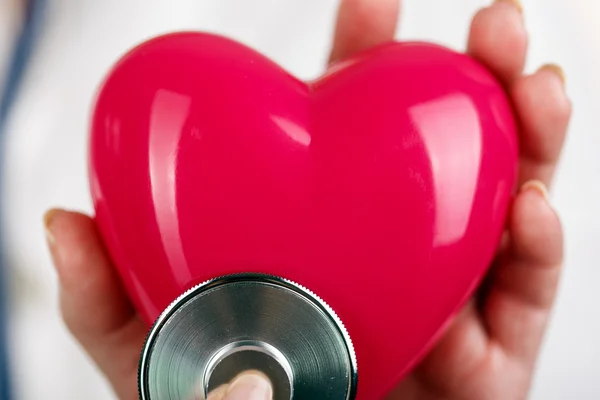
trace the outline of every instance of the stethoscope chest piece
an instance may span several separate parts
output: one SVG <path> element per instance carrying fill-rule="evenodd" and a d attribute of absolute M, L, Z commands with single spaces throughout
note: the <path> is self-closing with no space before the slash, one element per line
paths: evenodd
<path fill-rule="evenodd" d="M 172 303 L 156 321 L 143 348 L 139 371 L 140 400 L 204 400 L 212 390 L 230 381 L 243 371 L 254 370 L 265 374 L 273 384 L 274 400 L 304 399 L 341 400 L 353 399 L 356 392 L 357 376 L 356 359 L 351 341 L 343 325 L 331 308 L 306 288 L 284 279 L 255 274 L 226 276 L 208 281 L 189 290 Z"/>

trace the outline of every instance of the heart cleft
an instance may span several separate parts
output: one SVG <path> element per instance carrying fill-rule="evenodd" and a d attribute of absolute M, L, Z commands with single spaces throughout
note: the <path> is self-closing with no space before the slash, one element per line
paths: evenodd
<path fill-rule="evenodd" d="M 255 370 L 266 375 L 272 382 L 275 400 L 303 399 L 346 400 L 354 399 L 357 388 L 357 364 L 352 342 L 343 324 L 332 309 L 311 291 L 289 280 L 261 274 L 250 273 L 228 275 L 206 281 L 187 291 L 166 308 L 151 329 L 143 349 L 139 367 L 139 387 L 141 400 L 186 399 L 206 399 L 211 391 L 229 382 L 242 371 Z"/>

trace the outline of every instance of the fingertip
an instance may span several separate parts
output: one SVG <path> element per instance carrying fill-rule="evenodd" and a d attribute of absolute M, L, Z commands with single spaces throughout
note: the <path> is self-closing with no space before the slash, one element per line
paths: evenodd
<path fill-rule="evenodd" d="M 63 210 L 58 208 L 50 208 L 44 213 L 43 218 L 44 225 L 47 227 L 50 227 L 52 223 L 53 219 L 53 218 L 56 214 L 61 212 L 65 210 Z"/>
<path fill-rule="evenodd" d="M 359 52 L 380 44 L 394 39 L 400 12 L 401 0 L 342 0 L 339 7 L 332 48 L 329 61 L 330 64 L 350 57 Z"/>
<path fill-rule="evenodd" d="M 533 179 L 524 183 L 520 188 L 515 201 L 514 212 L 516 217 L 520 217 L 517 219 L 525 219 L 535 225 L 534 222 L 539 222 L 551 215 L 555 215 L 556 214 L 551 204 L 548 190 L 546 185 L 541 180 Z"/>
<path fill-rule="evenodd" d="M 555 64 L 547 64 L 531 75 L 522 77 L 515 82 L 511 89 L 511 96 L 522 127 L 521 150 L 523 158 L 531 161 L 538 165 L 554 165 L 559 157 L 572 113 L 572 106 L 566 92 L 565 83 L 565 72 Z"/>
<path fill-rule="evenodd" d="M 74 229 L 79 229 L 82 227 L 86 228 L 90 224 L 87 222 L 92 222 L 91 218 L 86 215 L 77 212 L 69 211 L 59 208 L 50 208 L 43 214 L 43 223 L 48 235 L 52 236 L 52 240 L 55 241 L 58 235 L 62 238 L 64 238 L 65 234 Z"/>
<path fill-rule="evenodd" d="M 522 261 L 541 266 L 555 266 L 561 263 L 563 254 L 562 237 L 562 229 L 559 217 L 557 213 L 550 203 L 547 188 L 541 181 L 533 180 L 525 183 L 521 188 L 512 207 L 512 214 L 509 227 L 511 236 L 511 244 L 513 256 Z"/>
<path fill-rule="evenodd" d="M 495 3 L 505 3 L 509 4 L 514 7 L 521 13 L 523 13 L 523 6 L 521 1 L 519 0 L 495 0 Z"/>
<path fill-rule="evenodd" d="M 541 71 L 547 71 L 554 74 L 561 82 L 564 87 L 566 84 L 566 75 L 564 70 L 559 65 L 551 63 L 544 65 L 538 70 Z"/>
<path fill-rule="evenodd" d="M 47 243 L 51 250 L 51 252 L 53 248 L 56 240 L 54 232 L 56 228 L 56 220 L 58 219 L 60 225 L 62 219 L 67 212 L 65 210 L 58 208 L 51 208 L 46 211 L 43 216 L 43 221 Z"/>
<path fill-rule="evenodd" d="M 63 238 L 62 232 L 64 229 L 65 216 L 68 216 L 68 212 L 59 208 L 51 208 L 46 211 L 43 216 L 43 221 L 46 239 L 53 261 L 53 263 L 58 272 L 60 273 L 62 266 L 61 252 L 60 250 Z M 57 244 L 57 236 L 59 241 Z"/>
<path fill-rule="evenodd" d="M 70 286 L 73 281 L 78 281 L 78 276 L 82 271 L 75 267 L 84 263 L 80 258 L 85 258 L 89 255 L 93 256 L 98 253 L 98 249 L 101 245 L 96 233 L 94 224 L 92 219 L 86 215 L 57 208 L 52 208 L 45 213 L 43 217 L 47 241 L 50 249 L 53 260 L 63 286 Z"/>
<path fill-rule="evenodd" d="M 241 374 L 234 379 L 228 387 L 223 399 L 224 400 L 271 400 L 273 396 L 273 390 L 270 380 L 262 373 L 255 371 L 249 371 Z"/>
<path fill-rule="evenodd" d="M 472 21 L 468 42 L 468 53 L 478 59 L 487 66 L 505 83 L 509 83 L 521 75 L 525 65 L 528 42 L 528 37 L 523 18 L 522 11 L 516 2 L 507 0 L 501 0 L 494 3 L 490 6 L 477 12 Z"/>
<path fill-rule="evenodd" d="M 543 198 L 544 201 L 549 202 L 549 195 L 548 190 L 546 186 L 542 181 L 538 180 L 532 180 L 525 182 L 522 186 L 520 190 L 521 193 L 531 191 L 529 192 L 535 193 Z"/>

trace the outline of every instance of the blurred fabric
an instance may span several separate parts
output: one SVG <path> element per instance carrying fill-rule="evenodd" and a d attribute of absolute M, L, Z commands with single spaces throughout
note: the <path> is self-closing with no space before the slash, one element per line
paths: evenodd
<path fill-rule="evenodd" d="M 45 243 L 41 214 L 50 206 L 61 206 L 92 213 L 87 181 L 86 152 L 88 117 L 96 88 L 110 66 L 130 47 L 149 37 L 174 30 L 201 30 L 224 34 L 260 50 L 301 78 L 314 78 L 324 69 L 338 1 L 328 0 L 47 0 L 42 30 L 13 107 L 4 126 L 3 167 L 0 181 L 3 252 L 12 294 L 9 344 L 15 399 L 36 400 L 44 398 L 102 400 L 115 398 L 109 387 L 65 329 L 57 308 L 57 282 Z M 523 0 L 527 25 L 532 36 L 527 69 L 530 73 L 545 62 L 556 62 L 565 68 L 569 93 L 575 104 L 575 115 L 551 199 L 561 214 L 566 231 L 567 249 L 566 267 L 554 318 L 545 343 L 531 398 L 535 400 L 573 399 L 586 400 L 600 399 L 600 353 L 599 270 L 596 259 L 597 237 L 600 232 L 600 187 L 595 183 L 600 173 L 600 161 L 596 153 L 600 145 L 600 73 L 600 3 L 596 0 Z M 481 0 L 406 0 L 400 30 L 402 38 L 432 40 L 460 50 L 464 49 L 471 16 L 488 2 Z M 22 15 L 16 0 L 0 0 L 0 78 L 4 74 Z"/>
<path fill-rule="evenodd" d="M 4 144 L 5 136 L 4 127 L 18 93 L 20 85 L 30 57 L 34 49 L 37 29 L 40 25 L 40 19 L 43 6 L 45 0 L 15 0 L 2 3 L 0 24 L 2 28 L 0 46 L 0 71 L 0 110 L 0 150 Z M 9 270 L 3 265 L 6 260 L 4 246 L 0 246 L 0 400 L 9 400 L 13 397 L 10 355 L 8 348 L 11 344 L 7 339 L 7 335 L 9 318 L 7 318 L 8 308 L 7 301 L 12 293 L 10 284 L 7 280 Z M 4 198 L 0 190 L 0 205 Z"/>

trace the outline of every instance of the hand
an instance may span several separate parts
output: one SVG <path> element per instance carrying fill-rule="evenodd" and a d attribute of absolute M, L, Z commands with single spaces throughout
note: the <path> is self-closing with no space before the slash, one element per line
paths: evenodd
<path fill-rule="evenodd" d="M 562 258 L 562 234 L 558 217 L 548 203 L 545 188 L 550 185 L 570 117 L 570 104 L 565 93 L 562 72 L 555 66 L 546 66 L 529 76 L 522 76 L 526 56 L 527 38 L 520 10 L 516 2 L 505 0 L 496 3 L 478 13 L 473 20 L 467 51 L 489 67 L 502 81 L 511 95 L 522 127 L 520 141 L 521 149 L 519 182 L 522 188 L 513 205 L 508 225 L 507 239 L 499 253 L 496 264 L 480 292 L 455 320 L 439 343 L 406 380 L 390 395 L 390 399 L 421 399 L 500 400 L 522 399 L 527 396 L 536 359 L 558 283 Z M 147 329 L 137 317 L 121 286 L 116 272 L 104 248 L 92 219 L 85 215 L 52 209 L 44 216 L 49 245 L 61 284 L 61 309 L 67 326 L 108 379 L 121 400 L 137 400 L 136 378 L 139 355 Z M 340 60 L 366 48 L 394 39 L 400 0 L 343 0 L 340 8 L 331 60 Z M 236 397 L 240 380 L 211 394 L 217 399 L 269 398 L 271 388 L 264 380 L 253 381 L 251 373 L 241 380 L 263 389 L 264 397 L 247 397 L 252 390 L 241 389 L 245 397 Z"/>
<path fill-rule="evenodd" d="M 530 76 L 522 76 L 527 51 L 527 38 L 520 4 L 515 0 L 498 1 L 477 13 L 472 22 L 467 52 L 490 68 L 503 83 L 511 96 L 520 122 L 520 161 L 519 182 L 521 189 L 514 202 L 509 218 L 506 239 L 496 258 L 494 267 L 478 294 L 454 321 L 441 340 L 415 370 L 388 398 L 396 400 L 425 399 L 496 400 L 521 400 L 527 397 L 538 353 L 556 291 L 561 268 L 563 240 L 559 219 L 549 204 L 546 189 L 550 184 L 563 143 L 570 117 L 571 107 L 564 90 L 564 75 L 557 66 L 545 66 Z M 356 51 L 390 40 L 394 31 L 399 0 L 362 1 L 348 0 L 342 3 L 332 58 L 344 58 Z"/>

